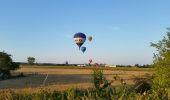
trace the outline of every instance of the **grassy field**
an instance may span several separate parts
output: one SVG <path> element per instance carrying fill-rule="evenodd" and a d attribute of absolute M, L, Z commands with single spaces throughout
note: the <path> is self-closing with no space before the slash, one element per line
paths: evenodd
<path fill-rule="evenodd" d="M 72 87 L 75 88 L 81 88 L 85 89 L 93 86 L 91 80 L 92 68 L 86 67 L 88 68 L 82 67 L 68 66 L 64 67 L 46 66 L 22 66 L 19 70 L 15 71 L 12 78 L 8 80 L 0 80 L 0 89 L 4 89 L 9 88 L 14 89 L 18 91 L 26 89 L 27 91 L 29 90 L 31 91 L 35 89 L 43 87 L 51 90 L 64 90 Z M 113 76 L 117 74 L 118 75 L 125 80 L 127 84 L 132 84 L 134 83 L 133 80 L 135 77 L 143 77 L 144 75 L 151 74 L 149 75 L 153 74 L 153 69 L 145 68 L 102 68 L 106 79 L 111 80 L 113 79 Z M 16 77 L 14 76 L 20 73 L 24 73 L 24 77 Z M 114 81 L 113 85 L 119 85 L 119 83 L 115 82 Z"/>

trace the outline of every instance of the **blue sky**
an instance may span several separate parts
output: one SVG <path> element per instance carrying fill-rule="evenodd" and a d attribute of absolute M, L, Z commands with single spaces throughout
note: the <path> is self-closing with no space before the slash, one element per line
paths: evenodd
<path fill-rule="evenodd" d="M 4 51 L 13 55 L 13 60 L 15 61 L 26 62 L 28 56 L 32 56 L 36 58 L 36 62 L 55 63 L 64 63 L 66 60 L 70 63 L 87 63 L 89 59 L 93 59 L 93 61 L 98 63 L 115 64 L 130 64 L 132 65 L 137 63 L 140 64 L 151 64 L 153 60 L 153 54 L 155 51 L 155 49 L 150 47 L 150 42 L 156 42 L 161 39 L 166 33 L 166 28 L 170 26 L 170 5 L 169 7 L 170 1 L 168 0 L 0 0 L 0 51 Z M 93 40 L 90 44 L 87 40 L 84 45 L 88 48 L 84 54 L 79 51 L 73 40 L 73 35 L 77 32 L 82 32 L 89 36 L 93 36 Z"/>

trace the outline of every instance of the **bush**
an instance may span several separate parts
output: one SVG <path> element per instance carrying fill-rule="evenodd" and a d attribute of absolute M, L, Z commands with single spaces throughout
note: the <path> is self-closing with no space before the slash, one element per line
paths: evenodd
<path fill-rule="evenodd" d="M 10 71 L 11 70 L 17 70 L 15 69 L 19 68 L 19 64 L 16 63 L 12 61 L 11 57 L 12 56 L 4 52 L 0 52 L 0 75 L 2 72 L 2 79 L 7 79 L 11 76 Z"/>

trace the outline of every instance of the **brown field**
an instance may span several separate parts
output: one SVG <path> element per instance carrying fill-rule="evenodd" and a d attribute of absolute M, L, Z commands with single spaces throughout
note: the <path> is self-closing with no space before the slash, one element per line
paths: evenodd
<path fill-rule="evenodd" d="M 41 87 L 54 90 L 52 89 L 62 90 L 73 87 L 74 88 L 88 88 L 93 86 L 91 79 L 92 70 L 88 69 L 72 69 L 66 68 L 68 69 L 62 68 L 50 68 L 44 67 L 46 68 L 40 67 L 22 67 L 22 68 L 12 73 L 16 74 L 10 79 L 8 80 L 0 80 L 0 89 L 5 89 L 10 88 L 18 90 L 23 90 L 26 88 L 30 88 L 30 91 L 35 88 L 41 88 Z M 112 80 L 114 75 L 117 74 L 122 78 L 124 79 L 127 84 L 132 84 L 134 83 L 133 80 L 135 77 L 142 77 L 147 74 L 151 74 L 154 72 L 151 70 L 138 70 L 140 71 L 132 70 L 127 70 L 129 71 L 123 70 L 105 70 L 103 71 L 106 78 L 106 79 L 111 80 Z M 22 72 L 24 75 L 24 77 L 15 77 L 15 75 Z M 120 83 L 118 82 L 114 82 L 113 85 L 119 85 Z M 44 84 L 44 82 L 45 78 L 46 80 Z M 47 80 L 46 78 L 47 76 Z"/>

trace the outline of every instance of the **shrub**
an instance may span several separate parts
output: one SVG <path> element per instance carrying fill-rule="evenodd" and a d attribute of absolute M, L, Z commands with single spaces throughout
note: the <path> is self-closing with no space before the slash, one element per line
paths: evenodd
<path fill-rule="evenodd" d="M 2 72 L 2 79 L 6 79 L 9 78 L 11 74 L 10 75 L 10 70 L 17 70 L 15 69 L 19 68 L 19 64 L 16 63 L 12 61 L 11 55 L 8 54 L 4 52 L 0 52 L 0 75 Z"/>

